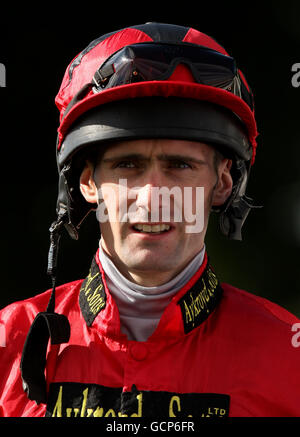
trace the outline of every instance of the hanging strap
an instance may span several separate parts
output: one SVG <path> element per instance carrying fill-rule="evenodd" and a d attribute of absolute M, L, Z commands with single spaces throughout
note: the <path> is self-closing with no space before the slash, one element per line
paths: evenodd
<path fill-rule="evenodd" d="M 20 368 L 24 390 L 30 400 L 34 400 L 38 404 L 47 402 L 47 390 L 45 376 L 46 357 L 48 344 L 50 339 L 52 345 L 64 343 L 68 342 L 70 337 L 70 325 L 66 316 L 55 313 L 55 296 L 56 274 L 57 256 L 60 237 L 61 229 L 65 221 L 65 216 L 59 217 L 57 221 L 52 224 L 50 228 L 50 247 L 48 257 L 48 273 L 52 279 L 52 289 L 51 296 L 46 311 L 38 313 L 33 322 L 28 333 L 23 349 Z"/>
<path fill-rule="evenodd" d="M 46 355 L 48 343 L 50 338 L 52 345 L 64 343 L 69 341 L 70 333 L 70 326 L 66 316 L 55 313 L 39 312 L 31 325 L 24 347 L 21 362 L 21 369 L 23 388 L 30 400 L 34 400 L 38 404 L 47 402 L 47 395 L 45 375 Z"/>

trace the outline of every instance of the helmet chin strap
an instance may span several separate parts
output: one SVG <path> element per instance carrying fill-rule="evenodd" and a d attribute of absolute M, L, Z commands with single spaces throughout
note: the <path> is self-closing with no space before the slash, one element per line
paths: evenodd
<path fill-rule="evenodd" d="M 237 159 L 235 164 L 236 182 L 233 188 L 231 196 L 220 212 L 219 223 L 220 229 L 223 234 L 230 239 L 235 240 L 242 240 L 242 232 L 241 234 L 242 227 L 251 209 L 258 208 L 262 208 L 262 206 L 253 205 L 253 199 L 245 195 L 247 184 L 249 178 L 250 166 L 248 170 L 244 161 Z"/>
<path fill-rule="evenodd" d="M 55 313 L 55 297 L 56 275 L 57 258 L 59 242 L 61 234 L 61 230 L 66 220 L 66 214 L 63 216 L 59 216 L 57 220 L 50 226 L 50 247 L 48 257 L 48 273 L 51 277 L 52 281 L 52 290 L 49 302 L 45 312 L 38 313 L 33 321 L 27 336 L 24 346 L 20 365 L 23 387 L 29 399 L 34 401 L 38 404 L 47 402 L 47 390 L 45 376 L 46 359 L 49 340 L 51 341 L 51 345 L 56 345 L 68 342 L 70 337 L 70 325 L 67 316 Z"/>
<path fill-rule="evenodd" d="M 259 208 L 262 206 L 256 206 L 252 204 L 253 200 L 246 196 L 242 196 L 239 200 L 232 203 L 228 209 L 230 212 L 230 214 L 224 212 L 220 214 L 219 224 L 221 232 L 230 239 L 235 240 L 242 240 L 242 235 L 241 230 L 244 223 L 251 209 L 255 208 Z"/>
<path fill-rule="evenodd" d="M 49 229 L 50 235 L 50 246 L 48 255 L 48 259 L 47 274 L 51 277 L 52 285 L 52 290 L 49 302 L 48 301 L 47 312 L 53 313 L 55 310 L 55 293 L 56 281 L 57 259 L 60 239 L 61 237 L 61 230 L 64 225 L 65 221 L 66 214 L 63 216 L 58 217 L 56 221 L 53 222 Z"/>

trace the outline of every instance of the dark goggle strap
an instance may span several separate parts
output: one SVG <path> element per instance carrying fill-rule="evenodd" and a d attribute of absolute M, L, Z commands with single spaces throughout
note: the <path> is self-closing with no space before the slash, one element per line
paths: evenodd
<path fill-rule="evenodd" d="M 46 359 L 47 349 L 50 339 L 51 345 L 55 345 L 68 342 L 70 337 L 70 325 L 66 316 L 55 313 L 55 291 L 56 273 L 57 255 L 61 229 L 65 222 L 64 218 L 60 218 L 50 226 L 50 239 L 51 241 L 48 258 L 48 273 L 52 279 L 52 289 L 51 296 L 46 311 L 38 313 L 33 322 L 28 333 L 23 349 L 20 366 L 23 388 L 30 400 L 34 400 L 38 404 L 47 402 L 47 389 L 45 375 Z"/>

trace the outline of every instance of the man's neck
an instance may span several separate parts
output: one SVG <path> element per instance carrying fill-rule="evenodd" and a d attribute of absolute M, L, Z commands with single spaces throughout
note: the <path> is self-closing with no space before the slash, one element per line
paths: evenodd
<path fill-rule="evenodd" d="M 169 281 L 157 286 L 147 286 L 134 283 L 123 275 L 109 256 L 105 252 L 100 243 L 99 258 L 104 271 L 107 285 L 118 307 L 121 325 L 121 331 L 127 335 L 129 340 L 146 341 L 154 331 L 160 319 L 163 312 L 171 300 L 182 287 L 187 283 L 200 267 L 204 259 L 205 249 L 204 247 L 190 262 L 187 266 Z"/>

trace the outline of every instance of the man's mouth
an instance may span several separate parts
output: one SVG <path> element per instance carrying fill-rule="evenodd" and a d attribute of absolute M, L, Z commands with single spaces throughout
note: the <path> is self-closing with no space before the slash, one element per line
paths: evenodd
<path fill-rule="evenodd" d="M 159 234 L 167 232 L 171 229 L 171 226 L 168 224 L 163 223 L 159 224 L 148 224 L 137 223 L 136 225 L 135 223 L 132 227 L 134 230 L 139 232 L 142 233 Z"/>

